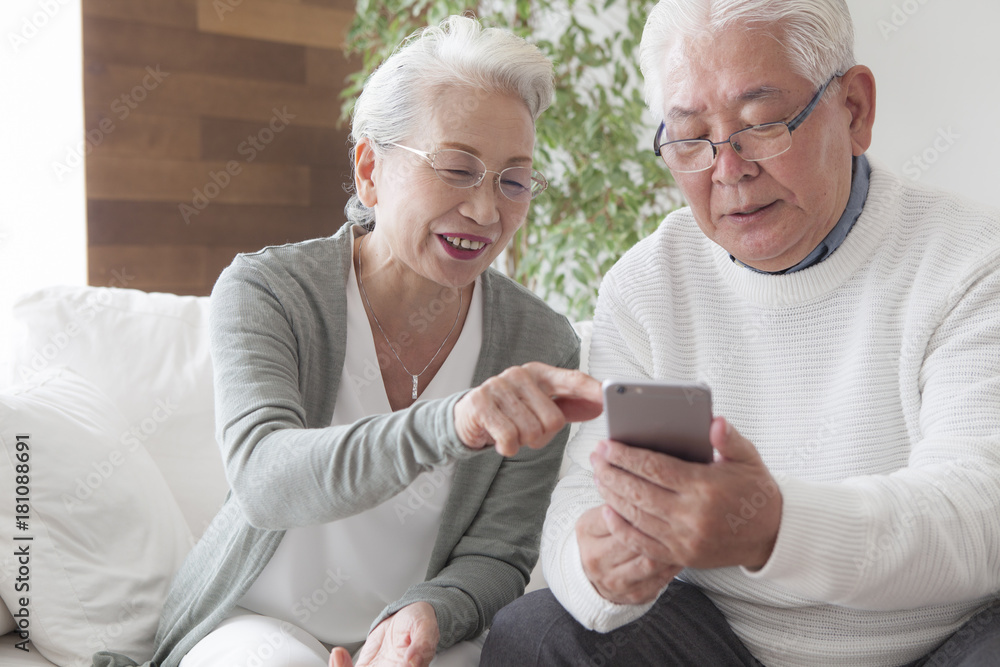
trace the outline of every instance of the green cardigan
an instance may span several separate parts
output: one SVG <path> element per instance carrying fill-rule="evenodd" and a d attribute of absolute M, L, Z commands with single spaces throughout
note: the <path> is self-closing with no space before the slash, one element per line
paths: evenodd
<path fill-rule="evenodd" d="M 461 393 L 444 399 L 417 402 L 407 410 L 370 417 L 348 426 L 330 426 L 343 369 L 346 340 L 346 287 L 351 261 L 352 225 L 344 225 L 334 236 L 241 255 L 225 270 L 213 290 L 211 328 L 217 431 L 231 492 L 222 508 L 176 574 L 163 610 L 150 667 L 176 667 L 182 657 L 228 615 L 262 572 L 288 528 L 330 522 L 373 507 L 400 493 L 422 472 L 456 461 L 452 486 L 424 583 L 412 586 L 401 599 L 387 606 L 371 627 L 406 605 L 422 600 L 434 605 L 440 631 L 439 650 L 477 636 L 487 628 L 496 612 L 522 594 L 537 559 L 540 531 L 569 431 L 567 426 L 547 447 L 504 459 L 491 449 L 475 452 L 465 447 L 456 435 L 452 413 Z M 482 345 L 472 382 L 475 386 L 511 366 L 534 360 L 566 368 L 579 367 L 579 342 L 569 322 L 522 287 L 490 268 L 480 277 L 484 304 Z M 129 667 L 138 664 L 124 656 L 103 651 L 94 655 L 94 667 Z"/>

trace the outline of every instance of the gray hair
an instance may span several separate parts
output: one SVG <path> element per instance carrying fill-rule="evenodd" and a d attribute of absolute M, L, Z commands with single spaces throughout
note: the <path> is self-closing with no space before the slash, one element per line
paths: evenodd
<path fill-rule="evenodd" d="M 377 155 L 383 155 L 388 143 L 403 141 L 427 122 L 426 113 L 435 100 L 434 93 L 442 88 L 466 87 L 479 93 L 517 95 L 522 99 L 534 121 L 551 104 L 554 94 L 552 62 L 534 45 L 503 29 L 482 27 L 477 20 L 463 16 L 451 16 L 436 26 L 429 26 L 408 37 L 381 66 L 369 76 L 353 109 L 351 141 L 352 149 L 363 138 L 369 138 Z M 368 225 L 374 222 L 374 211 L 362 204 L 355 193 L 344 208 L 349 222 Z M 463 108 L 474 109 L 478 101 L 474 94 Z"/>
<path fill-rule="evenodd" d="M 645 25 L 640 47 L 640 67 L 645 79 L 644 90 L 647 105 L 653 110 L 663 100 L 663 83 L 662 58 L 669 48 L 680 40 L 709 36 L 736 26 L 765 32 L 779 38 L 787 51 L 793 70 L 808 79 L 818 88 L 834 73 L 843 73 L 855 65 L 853 23 L 845 0 L 661 0 L 651 11 Z"/>

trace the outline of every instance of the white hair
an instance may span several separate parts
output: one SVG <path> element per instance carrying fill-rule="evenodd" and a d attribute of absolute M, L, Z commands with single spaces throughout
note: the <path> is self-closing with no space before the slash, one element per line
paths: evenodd
<path fill-rule="evenodd" d="M 787 51 L 791 66 L 795 72 L 811 81 L 817 88 L 835 73 L 843 73 L 855 65 L 853 23 L 845 0 L 661 0 L 651 11 L 646 22 L 640 46 L 640 67 L 645 79 L 644 89 L 646 104 L 654 111 L 663 101 L 664 56 L 671 47 L 680 41 L 716 34 L 735 27 L 764 32 L 778 39 Z"/>
<path fill-rule="evenodd" d="M 451 16 L 436 26 L 429 26 L 418 31 L 405 40 L 366 81 L 353 110 L 351 139 L 352 149 L 363 138 L 369 138 L 377 155 L 383 155 L 389 143 L 403 141 L 427 123 L 427 117 L 441 88 L 467 88 L 480 93 L 517 95 L 525 104 L 534 122 L 551 103 L 554 95 L 552 62 L 534 45 L 506 30 L 495 28 L 483 28 L 477 20 L 464 16 Z M 355 193 L 344 210 L 351 223 L 370 224 L 374 221 L 374 211 L 363 205 Z"/>

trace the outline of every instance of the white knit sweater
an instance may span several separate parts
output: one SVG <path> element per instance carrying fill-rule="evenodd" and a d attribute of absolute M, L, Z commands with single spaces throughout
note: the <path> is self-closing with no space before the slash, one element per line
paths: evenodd
<path fill-rule="evenodd" d="M 630 251 L 604 279 L 595 318 L 589 368 L 594 377 L 634 377 L 706 382 L 712 389 L 714 409 L 753 442 L 779 483 L 784 502 L 780 530 L 770 561 L 757 573 L 738 568 L 684 571 L 681 577 L 702 587 L 754 655 L 770 667 L 814 665 L 895 666 L 920 658 L 953 632 L 1000 589 L 1000 214 L 944 194 L 913 187 L 874 163 L 865 210 L 844 243 L 826 262 L 786 276 L 761 275 L 740 267 L 700 232 L 687 208 L 670 215 L 658 230 Z M 543 534 L 542 555 L 545 577 L 555 595 L 583 626 L 606 632 L 640 617 L 650 606 L 619 606 L 602 599 L 585 578 L 573 529 L 577 516 L 602 502 L 593 484 L 587 455 L 606 432 L 603 418 L 584 425 L 567 449 L 573 465 L 555 491 Z"/>

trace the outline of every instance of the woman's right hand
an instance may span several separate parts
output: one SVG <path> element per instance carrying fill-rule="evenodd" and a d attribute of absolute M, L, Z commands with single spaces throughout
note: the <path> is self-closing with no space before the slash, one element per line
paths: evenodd
<path fill-rule="evenodd" d="M 514 456 L 522 446 L 537 449 L 546 445 L 568 422 L 587 421 L 600 415 L 603 409 L 601 386 L 597 380 L 579 371 L 559 368 L 535 361 L 523 365 L 509 368 L 470 391 L 458 401 L 454 408 L 455 427 L 462 442 L 473 450 L 493 445 L 502 456 Z"/>
<path fill-rule="evenodd" d="M 429 603 L 421 601 L 405 606 L 392 615 L 384 619 L 369 634 L 355 664 L 344 647 L 335 647 L 330 656 L 329 667 L 388 667 L 392 666 L 427 667 L 434 658 L 439 638 L 439 631 L 435 609 Z"/>

